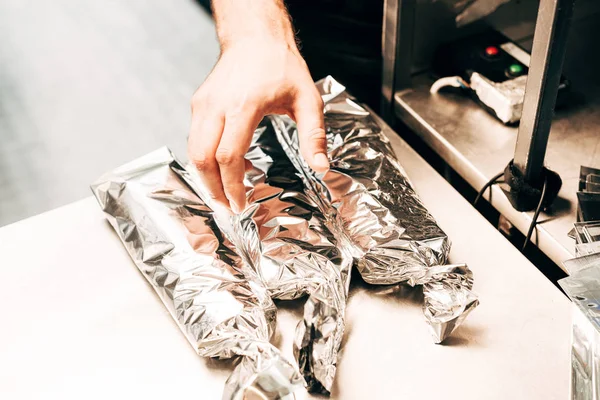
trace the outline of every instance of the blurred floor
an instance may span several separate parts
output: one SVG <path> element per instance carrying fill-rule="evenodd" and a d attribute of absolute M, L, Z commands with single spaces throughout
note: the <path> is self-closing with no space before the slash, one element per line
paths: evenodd
<path fill-rule="evenodd" d="M 1 0 L 0 5 L 0 226 L 59 206 L 89 195 L 89 184 L 103 172 L 163 145 L 171 147 L 180 157 L 184 157 L 190 113 L 189 101 L 193 93 L 211 69 L 219 51 L 211 19 L 194 0 L 111 0 L 105 1 L 81 0 Z"/>

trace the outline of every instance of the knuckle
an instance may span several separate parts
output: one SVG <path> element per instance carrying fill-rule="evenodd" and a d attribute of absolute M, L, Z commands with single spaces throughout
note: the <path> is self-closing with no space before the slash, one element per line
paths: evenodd
<path fill-rule="evenodd" d="M 191 157 L 191 161 L 198 171 L 204 171 L 210 167 L 213 161 L 211 157 L 209 157 L 203 153 L 197 153 Z"/>
<path fill-rule="evenodd" d="M 266 101 L 266 96 L 262 93 L 256 90 L 254 90 L 248 94 L 243 104 L 242 108 L 247 109 L 249 108 L 253 108 L 257 105 Z"/>
<path fill-rule="evenodd" d="M 204 108 L 206 108 L 209 104 L 209 99 L 205 92 L 201 90 L 198 90 L 192 97 L 191 101 L 191 105 L 192 111 L 197 110 Z"/>
<path fill-rule="evenodd" d="M 325 131 L 322 128 L 318 127 L 310 130 L 306 133 L 306 137 L 309 141 L 314 142 L 324 142 L 326 139 L 325 135 Z"/>
<path fill-rule="evenodd" d="M 226 120 L 229 124 L 236 123 L 240 120 L 243 114 L 244 108 L 243 106 L 238 105 L 236 106 L 231 106 L 226 110 L 225 114 L 225 118 Z"/>
<path fill-rule="evenodd" d="M 229 106 L 225 113 L 226 120 L 230 123 L 238 124 L 244 121 L 258 109 L 259 109 L 262 103 L 258 100 L 248 98 L 243 101 L 235 103 Z"/>
<path fill-rule="evenodd" d="M 229 149 L 221 148 L 219 148 L 216 153 L 215 157 L 218 164 L 223 166 L 227 166 L 232 164 L 238 157 L 240 156 L 236 154 L 236 152 Z"/>
<path fill-rule="evenodd" d="M 208 197 L 212 200 L 217 200 L 215 201 L 224 200 L 225 196 L 223 194 L 214 192 L 215 191 L 212 191 L 208 192 Z"/>

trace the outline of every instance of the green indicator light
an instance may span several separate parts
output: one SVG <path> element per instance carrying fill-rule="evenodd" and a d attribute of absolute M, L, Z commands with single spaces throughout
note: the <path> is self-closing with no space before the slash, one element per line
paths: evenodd
<path fill-rule="evenodd" d="M 513 64 L 509 66 L 509 73 L 512 75 L 518 75 L 522 73 L 523 72 L 523 68 L 521 65 L 517 64 Z"/>

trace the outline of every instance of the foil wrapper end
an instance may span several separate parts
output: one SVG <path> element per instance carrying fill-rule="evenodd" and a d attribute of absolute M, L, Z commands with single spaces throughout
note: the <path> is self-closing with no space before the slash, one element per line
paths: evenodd
<path fill-rule="evenodd" d="M 473 281 L 472 271 L 464 264 L 457 265 L 439 265 L 431 267 L 428 272 L 429 281 L 423 284 L 424 302 L 423 311 L 435 343 L 441 343 L 450 336 L 464 320 L 469 313 L 480 303 L 477 297 L 472 291 Z"/>
<path fill-rule="evenodd" d="M 268 342 L 257 344 L 256 349 L 252 354 L 242 358 L 226 382 L 222 400 L 275 399 L 294 399 L 294 392 L 307 385 L 295 366 L 283 358 L 278 350 Z"/>
<path fill-rule="evenodd" d="M 309 392 L 329 395 L 332 389 L 337 367 L 337 361 L 338 351 L 341 345 L 344 331 L 344 311 L 347 300 L 347 291 L 342 288 L 334 289 L 323 287 L 311 295 L 305 304 L 303 320 L 299 322 L 294 343 L 294 353 L 299 365 L 300 370 L 305 378 Z M 334 305 L 330 303 L 334 300 Z"/>

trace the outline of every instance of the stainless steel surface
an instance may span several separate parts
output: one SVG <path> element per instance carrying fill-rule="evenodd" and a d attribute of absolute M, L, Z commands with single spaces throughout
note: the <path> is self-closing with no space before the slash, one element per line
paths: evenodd
<path fill-rule="evenodd" d="M 503 125 L 467 97 L 455 94 L 443 93 L 433 96 L 428 92 L 432 81 L 426 74 L 414 78 L 413 88 L 396 94 L 396 114 L 428 143 L 439 155 L 473 187 L 478 191 L 494 175 L 502 170 L 512 157 L 516 139 L 517 129 Z M 600 136 L 596 131 L 600 123 L 600 104 L 590 98 L 590 104 L 559 112 L 553 125 L 548 145 L 546 164 L 561 175 L 563 184 L 551 214 L 542 214 L 532 240 L 540 249 L 559 265 L 574 254 L 574 241 L 567 236 L 576 220 L 576 194 L 579 177 L 579 165 L 600 165 Z M 522 213 L 514 210 L 500 189 L 493 187 L 492 205 L 512 222 L 521 232 L 526 233 L 531 221 L 531 213 Z"/>
<path fill-rule="evenodd" d="M 396 94 L 396 115 L 416 133 L 474 188 L 478 190 L 493 176 L 504 168 L 513 155 L 516 133 L 516 128 L 508 127 L 497 121 L 468 97 L 448 94 L 431 95 L 428 90 L 433 80 L 424 75 L 413 78 L 413 88 Z M 492 187 L 492 205 L 504 215 L 523 233 L 528 229 L 531 218 L 527 213 L 520 213 L 515 210 L 499 188 Z M 538 227 L 534 233 L 533 241 L 557 263 L 572 256 L 559 242 L 548 233 L 547 223 Z M 565 223 L 566 232 L 571 229 L 573 223 Z"/>
<path fill-rule="evenodd" d="M 90 198 L 0 229 L 0 272 L 6 284 L 0 294 L 0 304 L 4 304 L 0 344 L 0 398 L 12 399 L 49 398 L 104 400 L 108 398 L 179 399 L 219 400 L 225 380 L 234 366 L 227 361 L 198 358 L 149 286 L 143 280 L 111 227 L 107 224 L 95 201 Z M 570 302 L 394 132 L 383 128 L 420 198 L 453 241 L 450 262 L 467 262 L 476 277 L 474 289 L 480 294 L 482 302 L 446 346 L 432 345 L 422 320 L 421 293 L 405 287 L 375 291 L 355 281 L 346 312 L 347 330 L 332 399 L 349 400 L 376 399 L 519 400 L 564 400 L 569 394 L 570 352 Z M 286 357 L 292 358 L 293 329 L 302 317 L 302 303 L 280 307 L 274 342 Z"/>
<path fill-rule="evenodd" d="M 91 0 L 1 0 L 0 5 L 0 226 L 16 221 L 89 195 L 89 183 L 106 170 L 167 144 L 178 155 L 184 155 L 190 119 L 190 97 L 211 69 L 219 53 L 213 21 L 194 0 L 109 0 L 100 2 Z"/>
<path fill-rule="evenodd" d="M 550 214 L 541 214 L 538 226 L 533 235 L 533 242 L 558 265 L 574 255 L 574 240 L 566 236 L 576 220 L 576 194 L 578 187 L 580 165 L 600 167 L 600 136 L 597 131 L 600 123 L 600 55 L 595 50 L 593 39 L 600 35 L 600 27 L 595 16 L 583 18 L 571 26 L 564 66 L 564 73 L 571 82 L 574 95 L 567 104 L 556 112 L 549 139 L 545 162 L 548 167 L 559 173 L 563 181 L 563 186 Z M 423 73 L 413 77 L 413 88 L 396 93 L 396 114 L 404 121 L 477 191 L 493 176 L 502 170 L 513 157 L 516 142 L 517 128 L 504 126 L 466 96 L 453 93 L 430 94 L 429 89 L 433 81 L 427 74 Z M 494 188 L 491 204 L 522 232 L 526 233 L 531 221 L 531 213 L 521 213 L 514 210 L 499 188 Z"/>
<path fill-rule="evenodd" d="M 393 116 L 393 97 L 396 90 L 410 86 L 412 58 L 412 49 L 414 38 L 415 11 L 417 0 L 386 0 L 384 6 L 382 49 L 383 54 L 382 73 L 382 100 L 381 113 L 384 120 L 390 121 Z"/>
<path fill-rule="evenodd" d="M 574 0 L 541 0 L 538 12 L 532 49 L 521 120 L 518 130 L 514 159 L 515 166 L 520 169 L 526 181 L 535 187 L 539 187 L 541 183 L 541 177 L 552 120 L 566 51 L 567 39 L 573 11 Z"/>
<path fill-rule="evenodd" d="M 505 126 L 495 119 L 470 99 L 461 95 L 439 94 L 434 96 L 429 93 L 429 87 L 433 81 L 426 76 L 417 76 L 413 82 L 413 88 L 396 94 L 396 115 L 418 134 L 455 170 L 473 187 L 478 190 L 493 176 L 502 170 L 512 158 L 516 137 L 517 129 Z M 565 259 L 570 258 L 573 245 L 572 240 L 565 234 L 570 230 L 575 219 L 575 191 L 578 180 L 578 174 L 571 165 L 567 164 L 559 168 L 552 161 L 553 155 L 548 155 L 549 166 L 563 175 L 564 183 L 559 196 L 568 202 L 560 202 L 561 209 L 555 211 L 552 217 L 541 214 L 540 223 L 534 233 L 533 241 L 545 253 L 559 265 Z M 530 214 L 516 211 L 498 187 L 492 187 L 492 205 L 522 232 L 526 233 L 531 221 Z M 555 235 L 548 233 L 551 228 Z M 553 147 L 551 140 L 550 145 L 551 152 Z M 568 173 L 564 168 L 571 169 Z"/>
<path fill-rule="evenodd" d="M 586 268 L 593 266 L 600 267 L 600 252 L 595 253 L 574 258 L 567 260 L 563 263 L 570 276 Z"/>

